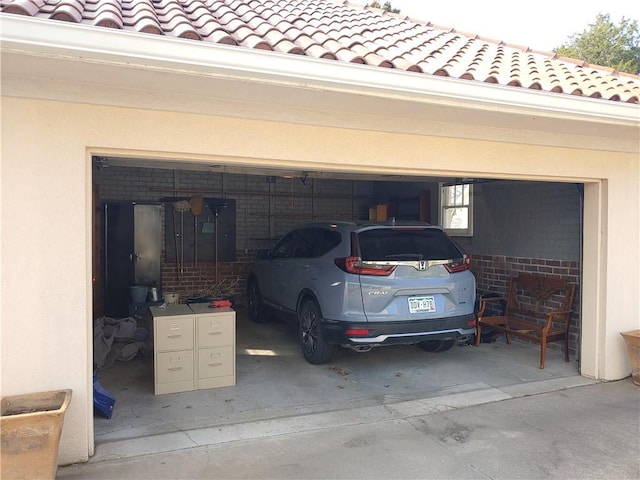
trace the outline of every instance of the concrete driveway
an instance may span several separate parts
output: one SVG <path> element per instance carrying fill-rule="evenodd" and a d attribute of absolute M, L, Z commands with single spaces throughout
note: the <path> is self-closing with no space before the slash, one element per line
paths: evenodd
<path fill-rule="evenodd" d="M 466 393 L 438 399 L 409 401 L 386 405 L 305 415 L 232 426 L 182 432 L 185 437 L 169 434 L 127 442 L 130 456 L 119 458 L 100 453 L 86 464 L 58 468 L 58 479 L 114 478 L 193 479 L 199 478 L 310 479 L 344 478 L 363 479 L 417 478 L 460 479 L 531 479 L 548 478 L 571 479 L 640 479 L 640 389 L 628 378 L 619 382 L 599 383 L 570 388 L 560 387 L 554 391 L 491 401 L 488 394 Z"/>

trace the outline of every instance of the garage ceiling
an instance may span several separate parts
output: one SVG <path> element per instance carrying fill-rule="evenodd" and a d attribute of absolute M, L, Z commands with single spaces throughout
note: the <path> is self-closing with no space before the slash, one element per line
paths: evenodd
<path fill-rule="evenodd" d="M 93 158 L 97 168 L 107 168 L 111 166 L 146 168 L 206 172 L 210 173 L 270 176 L 289 178 L 299 178 L 303 182 L 309 179 L 325 179 L 388 182 L 416 182 L 473 183 L 479 183 L 494 180 L 486 178 L 471 178 L 423 176 L 392 174 L 376 174 L 359 171 L 348 172 L 340 171 L 320 171 L 268 168 L 260 166 L 235 165 L 231 163 L 199 163 L 176 159 L 172 160 L 143 158 L 102 156 Z"/>

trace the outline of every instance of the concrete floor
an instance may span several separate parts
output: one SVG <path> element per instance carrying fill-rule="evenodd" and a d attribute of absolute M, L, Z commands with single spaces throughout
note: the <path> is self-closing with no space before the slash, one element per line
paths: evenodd
<path fill-rule="evenodd" d="M 496 388 L 500 389 L 529 383 L 580 376 L 578 361 L 565 362 L 559 349 L 548 350 L 546 368 L 538 369 L 539 347 L 515 342 L 509 347 L 500 335 L 496 343 L 457 347 L 442 353 L 427 353 L 414 346 L 396 346 L 374 349 L 367 353 L 357 353 L 349 349 L 339 349 L 331 364 L 320 366 L 309 365 L 300 353 L 295 332 L 280 322 L 258 325 L 250 322 L 245 311 L 240 308 L 237 314 L 236 386 L 155 396 L 153 392 L 153 364 L 151 358 L 139 358 L 99 371 L 98 381 L 116 400 L 112 419 L 96 415 L 94 420 L 96 445 L 166 433 L 349 409 L 395 404 L 407 401 Z"/>

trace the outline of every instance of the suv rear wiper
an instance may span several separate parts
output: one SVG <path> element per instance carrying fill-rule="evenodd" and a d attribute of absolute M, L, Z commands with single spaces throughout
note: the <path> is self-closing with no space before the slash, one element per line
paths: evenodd
<path fill-rule="evenodd" d="M 398 254 L 386 255 L 385 257 L 386 259 L 403 260 L 417 260 L 419 261 L 424 259 L 424 255 L 419 253 L 406 253 L 404 254 Z"/>

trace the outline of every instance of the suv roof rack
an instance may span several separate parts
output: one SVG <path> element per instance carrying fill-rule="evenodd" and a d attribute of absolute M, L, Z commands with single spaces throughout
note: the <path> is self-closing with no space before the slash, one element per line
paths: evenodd
<path fill-rule="evenodd" d="M 426 222 L 410 220 L 397 220 L 393 217 L 392 217 L 384 221 L 365 220 L 357 221 L 356 224 L 360 226 L 369 225 L 395 226 L 432 226 L 432 224 Z"/>

